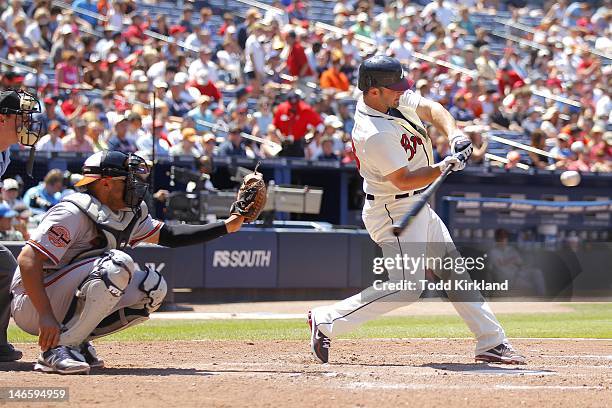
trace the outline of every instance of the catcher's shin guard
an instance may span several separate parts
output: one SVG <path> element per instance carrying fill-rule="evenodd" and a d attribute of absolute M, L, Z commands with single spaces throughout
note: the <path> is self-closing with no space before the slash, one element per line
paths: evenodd
<path fill-rule="evenodd" d="M 144 322 L 149 318 L 150 313 L 154 312 L 160 307 L 167 292 L 167 285 L 162 275 L 154 269 L 148 267 L 143 271 L 136 271 L 134 279 L 142 280 L 137 290 L 140 295 L 138 301 L 130 306 L 121 308 L 104 318 L 91 334 L 89 340 L 108 335 L 125 329 Z M 126 294 L 126 298 L 131 297 Z"/>
<path fill-rule="evenodd" d="M 76 293 L 77 305 L 74 315 L 65 324 L 66 330 L 60 336 L 59 344 L 76 348 L 88 338 L 92 332 L 105 317 L 109 315 L 119 301 L 130 281 L 135 267 L 132 258 L 124 252 L 116 250 L 111 250 L 96 261 L 90 275 L 81 285 Z"/>

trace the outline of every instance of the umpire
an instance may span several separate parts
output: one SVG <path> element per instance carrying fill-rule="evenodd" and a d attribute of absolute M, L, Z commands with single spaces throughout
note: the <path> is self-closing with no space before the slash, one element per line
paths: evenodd
<path fill-rule="evenodd" d="M 40 128 L 39 123 L 33 119 L 33 114 L 41 112 L 40 103 L 36 97 L 24 91 L 11 89 L 0 92 L 0 177 L 4 174 L 10 162 L 10 146 L 17 143 L 33 148 L 40 136 Z M 15 258 L 6 247 L 0 244 L 0 362 L 7 362 L 19 360 L 22 356 L 22 352 L 16 349 L 7 341 L 7 330 L 10 317 L 10 286 L 13 274 L 17 266 Z M 33 160 L 32 154 L 29 160 Z"/>

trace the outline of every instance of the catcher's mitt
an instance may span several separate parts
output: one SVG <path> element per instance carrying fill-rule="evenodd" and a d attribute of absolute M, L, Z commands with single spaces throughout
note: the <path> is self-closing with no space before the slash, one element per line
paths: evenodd
<path fill-rule="evenodd" d="M 237 195 L 237 199 L 232 205 L 230 209 L 230 214 L 235 215 L 240 215 L 245 217 L 245 222 L 251 222 L 256 220 L 265 206 L 267 197 L 267 189 L 262 174 L 257 172 L 260 163 L 258 163 L 253 173 L 249 174 L 244 178 Z"/>

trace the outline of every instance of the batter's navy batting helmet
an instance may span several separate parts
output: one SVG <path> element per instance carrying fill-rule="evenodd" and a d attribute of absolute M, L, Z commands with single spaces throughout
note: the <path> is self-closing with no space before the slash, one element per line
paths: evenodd
<path fill-rule="evenodd" d="M 361 91 L 365 92 L 373 87 L 382 87 L 398 91 L 403 91 L 407 90 L 413 86 L 413 81 L 405 77 L 401 63 L 396 59 L 392 57 L 381 55 L 375 55 L 365 60 L 359 67 L 358 82 L 358 87 Z"/>

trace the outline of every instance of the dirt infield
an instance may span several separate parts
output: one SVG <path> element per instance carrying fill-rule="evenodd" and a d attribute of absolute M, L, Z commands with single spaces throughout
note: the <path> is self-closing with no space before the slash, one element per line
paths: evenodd
<path fill-rule="evenodd" d="M 213 341 L 130 343 L 104 342 L 97 346 L 99 356 L 106 361 L 107 368 L 93 371 L 89 376 L 62 376 L 30 372 L 37 352 L 33 344 L 18 345 L 25 351 L 24 362 L 0 364 L 0 385 L 5 386 L 69 386 L 70 404 L 58 403 L 49 406 L 119 406 L 124 407 L 215 406 L 260 407 L 299 406 L 321 407 L 354 406 L 463 406 L 467 407 L 512 406 L 572 406 L 605 407 L 612 401 L 612 340 L 515 340 L 513 344 L 529 357 L 529 365 L 519 367 L 506 367 L 473 363 L 471 357 L 472 341 L 459 339 L 405 339 L 401 340 L 340 340 L 333 342 L 332 363 L 324 365 L 314 363 L 304 342 L 288 341 L 247 342 L 243 341 Z M 45 406 L 40 403 L 30 403 L 34 407 Z"/>

